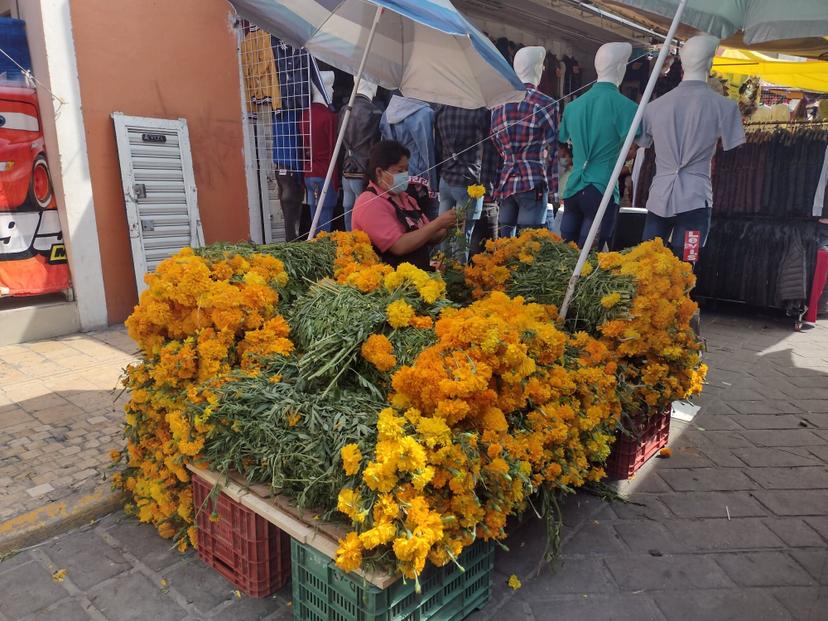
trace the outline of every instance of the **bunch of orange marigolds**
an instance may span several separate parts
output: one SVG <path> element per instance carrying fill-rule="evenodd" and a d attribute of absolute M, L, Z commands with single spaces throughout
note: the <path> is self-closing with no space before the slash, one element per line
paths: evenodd
<path fill-rule="evenodd" d="M 126 454 L 116 456 L 124 465 L 123 471 L 115 475 L 114 484 L 129 494 L 128 511 L 135 513 L 141 521 L 152 523 L 164 538 L 176 537 L 181 550 L 196 542 L 189 477 L 186 465 L 202 452 L 206 435 L 212 425 L 209 404 L 203 416 L 192 420 L 187 415 L 188 405 L 215 401 L 213 391 L 233 367 L 244 367 L 255 373 L 257 357 L 275 354 L 289 354 L 293 349 L 287 324 L 277 310 L 278 288 L 288 282 L 282 263 L 270 256 L 256 255 L 246 259 L 239 256 L 211 263 L 186 249 L 160 265 L 155 273 L 147 276 L 147 289 L 142 293 L 140 302 L 127 322 L 129 333 L 143 351 L 143 361 L 127 368 L 125 383 L 131 394 L 125 418 Z"/>

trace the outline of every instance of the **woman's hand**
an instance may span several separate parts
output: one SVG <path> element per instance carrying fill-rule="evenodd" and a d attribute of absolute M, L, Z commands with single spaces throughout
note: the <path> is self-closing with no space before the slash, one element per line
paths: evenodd
<path fill-rule="evenodd" d="M 442 230 L 451 228 L 458 225 L 457 217 L 457 213 L 455 209 L 451 209 L 439 215 L 433 222 L 435 228 Z"/>

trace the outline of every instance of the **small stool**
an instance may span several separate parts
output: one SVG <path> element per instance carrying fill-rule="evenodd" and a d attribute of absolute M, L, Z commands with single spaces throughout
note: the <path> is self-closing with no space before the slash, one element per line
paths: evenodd
<path fill-rule="evenodd" d="M 805 316 L 805 321 L 809 323 L 816 323 L 818 312 L 820 299 L 823 293 L 828 275 L 828 251 L 820 249 L 817 254 L 817 260 L 807 312 Z"/>

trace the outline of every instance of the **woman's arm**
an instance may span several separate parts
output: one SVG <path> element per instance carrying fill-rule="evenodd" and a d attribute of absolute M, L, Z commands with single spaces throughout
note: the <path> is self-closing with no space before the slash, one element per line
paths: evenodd
<path fill-rule="evenodd" d="M 454 225 L 456 221 L 456 217 L 454 209 L 440 215 L 434 220 L 419 229 L 404 234 L 389 248 L 389 252 L 396 256 L 401 256 L 409 254 L 429 243 L 440 240 L 445 237 L 447 229 Z"/>

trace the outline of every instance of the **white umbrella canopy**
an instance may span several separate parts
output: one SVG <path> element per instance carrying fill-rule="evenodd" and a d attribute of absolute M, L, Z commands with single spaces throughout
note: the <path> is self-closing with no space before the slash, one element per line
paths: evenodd
<path fill-rule="evenodd" d="M 689 0 L 679 21 L 684 24 L 722 39 L 726 39 L 735 33 L 742 32 L 743 42 L 749 45 L 778 40 L 828 36 L 828 2 L 824 0 Z M 676 13 L 681 0 L 610 0 L 609 4 L 625 5 L 671 19 Z"/>
<path fill-rule="evenodd" d="M 361 76 L 390 90 L 398 89 L 407 97 L 466 108 L 493 107 L 500 104 L 521 100 L 524 95 L 524 86 L 510 65 L 490 41 L 456 10 L 449 0 L 230 0 L 241 16 L 296 47 L 305 47 L 314 57 L 357 76 L 364 51 L 370 47 Z M 368 43 L 378 8 L 383 9 L 376 25 L 373 41 Z"/>

